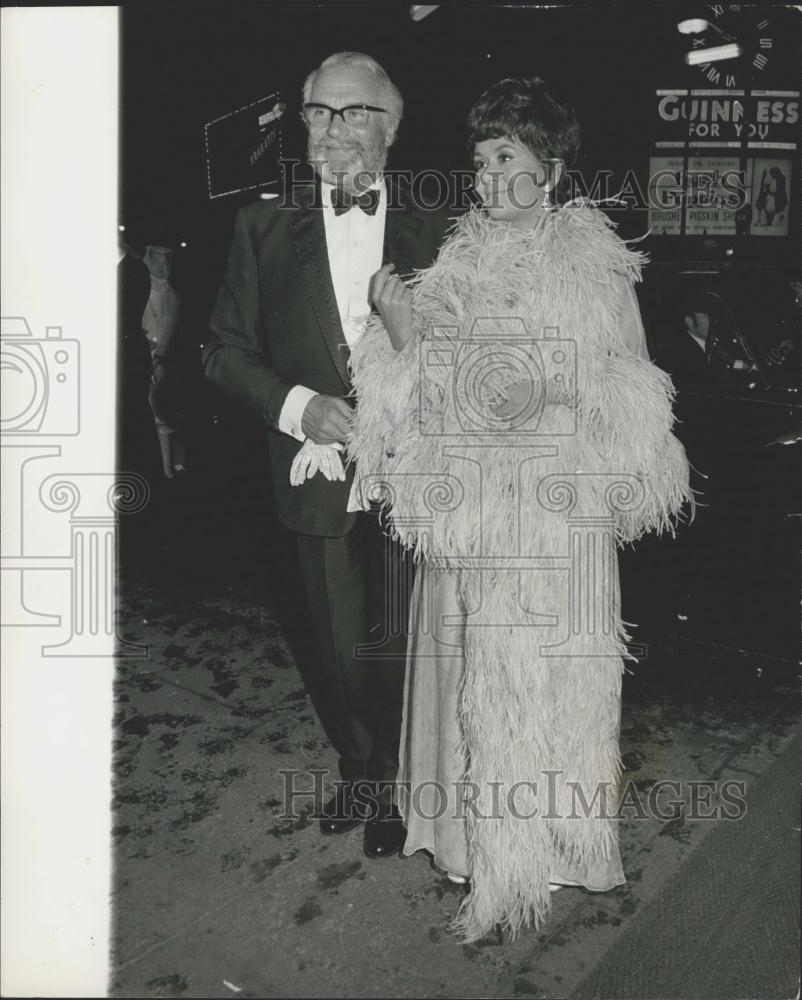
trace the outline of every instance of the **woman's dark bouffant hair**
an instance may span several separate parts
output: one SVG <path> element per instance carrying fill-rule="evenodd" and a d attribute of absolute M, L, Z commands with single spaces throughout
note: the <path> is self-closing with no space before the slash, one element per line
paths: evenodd
<path fill-rule="evenodd" d="M 514 137 L 525 146 L 539 159 L 558 159 L 563 161 L 563 169 L 558 188 L 558 192 L 571 184 L 567 172 L 575 162 L 580 145 L 580 128 L 572 108 L 547 90 L 542 79 L 537 77 L 527 78 L 506 78 L 488 87 L 474 104 L 468 115 L 469 143 L 471 150 L 477 142 L 502 136 Z"/>

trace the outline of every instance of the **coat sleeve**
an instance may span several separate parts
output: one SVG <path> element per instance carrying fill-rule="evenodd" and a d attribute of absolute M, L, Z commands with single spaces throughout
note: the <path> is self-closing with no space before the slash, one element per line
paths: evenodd
<path fill-rule="evenodd" d="M 358 401 L 348 441 L 348 453 L 350 461 L 356 461 L 359 469 L 381 478 L 396 472 L 413 439 L 419 436 L 420 379 L 420 332 L 417 328 L 401 352 L 395 351 L 380 317 L 372 315 L 362 336 L 351 348 L 350 365 L 355 394 Z"/>
<path fill-rule="evenodd" d="M 620 331 L 625 345 L 632 353 L 645 360 L 650 361 L 644 328 L 636 295 L 633 282 L 624 277 L 620 281 L 620 295 L 622 303 Z"/>
<path fill-rule="evenodd" d="M 606 470 L 636 477 L 640 485 L 622 505 L 616 516 L 617 533 L 620 542 L 633 541 L 648 531 L 673 531 L 685 514 L 692 514 L 694 503 L 689 483 L 689 467 L 683 446 L 673 433 L 675 389 L 669 376 L 649 360 L 643 326 L 632 282 L 622 278 L 619 283 L 618 340 L 606 353 L 599 366 L 601 377 L 588 386 L 580 407 L 581 416 L 604 460 Z"/>
<path fill-rule="evenodd" d="M 225 274 L 209 324 L 210 336 L 203 354 L 205 375 L 223 394 L 253 416 L 277 429 L 281 409 L 293 383 L 280 377 L 265 360 L 257 259 L 249 228 L 245 209 L 240 209 L 236 219 L 234 234 Z"/>

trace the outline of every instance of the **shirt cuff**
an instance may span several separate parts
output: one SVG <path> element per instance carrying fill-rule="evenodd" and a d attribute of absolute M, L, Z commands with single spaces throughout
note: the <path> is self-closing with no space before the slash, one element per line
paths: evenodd
<path fill-rule="evenodd" d="M 287 434 L 300 441 L 304 441 L 306 436 L 300 427 L 304 411 L 310 399 L 319 393 L 301 385 L 296 385 L 288 392 L 279 415 L 278 426 L 279 431 Z"/>

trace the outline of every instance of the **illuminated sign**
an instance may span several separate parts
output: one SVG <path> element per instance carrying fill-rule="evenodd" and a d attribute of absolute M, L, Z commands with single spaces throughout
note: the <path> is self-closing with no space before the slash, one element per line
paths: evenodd
<path fill-rule="evenodd" d="M 281 143 L 281 129 L 280 120 L 286 108 L 276 92 L 267 96 L 209 122 L 204 127 L 208 192 L 211 199 L 278 184 L 280 177 Z"/>

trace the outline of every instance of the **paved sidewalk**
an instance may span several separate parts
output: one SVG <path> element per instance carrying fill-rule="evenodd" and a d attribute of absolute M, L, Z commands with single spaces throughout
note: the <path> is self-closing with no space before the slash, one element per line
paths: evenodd
<path fill-rule="evenodd" d="M 604 895 L 566 888 L 554 895 L 552 916 L 542 930 L 509 942 L 496 938 L 461 946 L 447 929 L 464 891 L 433 870 L 426 855 L 373 861 L 363 856 L 359 829 L 341 837 L 323 838 L 302 801 L 298 820 L 282 819 L 283 770 L 335 769 L 334 756 L 310 706 L 290 650 L 272 613 L 244 587 L 210 596 L 128 582 L 119 601 L 120 636 L 148 647 L 148 657 L 119 661 L 115 719 L 115 953 L 110 992 L 117 997 L 566 997 L 585 981 L 720 822 L 636 817 L 621 823 L 621 849 L 628 884 Z M 682 781 L 681 797 L 688 799 L 690 781 L 738 780 L 754 787 L 787 746 L 799 717 L 797 685 L 791 676 L 707 668 L 677 659 L 660 665 L 645 660 L 625 680 L 621 748 L 627 773 L 644 802 L 658 780 Z"/>

